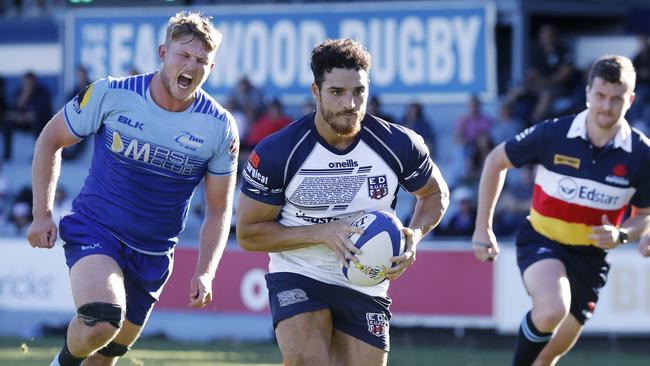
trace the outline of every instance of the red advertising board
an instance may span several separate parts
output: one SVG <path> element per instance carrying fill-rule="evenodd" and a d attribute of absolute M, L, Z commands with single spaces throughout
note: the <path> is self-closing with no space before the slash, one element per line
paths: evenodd
<path fill-rule="evenodd" d="M 420 250 L 416 263 L 404 273 L 402 277 L 392 283 L 389 294 L 393 300 L 391 311 L 395 314 L 407 314 L 437 316 L 491 316 L 493 312 L 492 290 L 493 286 L 493 270 L 491 265 L 477 262 L 471 251 L 436 251 Z M 189 299 L 189 283 L 194 271 L 197 257 L 197 250 L 180 248 L 176 250 L 174 271 L 156 309 L 233 313 L 265 313 L 269 312 L 263 275 L 267 269 L 268 256 L 264 253 L 251 253 L 233 249 L 226 250 L 219 266 L 213 286 L 213 302 L 203 309 L 192 309 L 187 306 Z"/>

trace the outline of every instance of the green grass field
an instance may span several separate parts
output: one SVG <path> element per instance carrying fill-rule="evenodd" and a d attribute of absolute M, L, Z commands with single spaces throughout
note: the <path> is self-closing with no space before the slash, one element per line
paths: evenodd
<path fill-rule="evenodd" d="M 137 345 L 118 365 L 123 366 L 204 366 L 212 365 L 235 366 L 243 365 L 274 366 L 281 366 L 281 357 L 276 345 L 272 343 L 255 344 L 251 343 L 216 342 L 208 343 L 183 343 L 166 340 L 144 338 Z M 498 366 L 510 364 L 511 350 L 505 344 L 487 345 L 482 342 L 465 341 L 460 344 L 456 342 L 443 342 L 438 346 L 427 344 L 408 344 L 413 342 L 395 343 L 389 357 L 389 366 Z M 601 366 L 618 365 L 633 366 L 650 365 L 650 350 L 625 350 L 607 343 L 603 345 L 585 342 L 584 346 L 580 344 L 559 363 L 565 366 Z M 57 337 L 49 337 L 44 339 L 24 340 L 13 338 L 0 338 L 0 366 L 47 366 L 60 347 L 61 339 Z"/>

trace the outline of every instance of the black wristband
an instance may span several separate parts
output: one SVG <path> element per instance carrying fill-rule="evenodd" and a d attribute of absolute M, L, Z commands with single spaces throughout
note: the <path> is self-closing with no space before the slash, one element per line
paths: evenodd
<path fill-rule="evenodd" d="M 619 230 L 618 243 L 620 244 L 624 244 L 628 243 L 629 238 L 628 235 L 628 230 L 623 228 L 620 228 Z"/>

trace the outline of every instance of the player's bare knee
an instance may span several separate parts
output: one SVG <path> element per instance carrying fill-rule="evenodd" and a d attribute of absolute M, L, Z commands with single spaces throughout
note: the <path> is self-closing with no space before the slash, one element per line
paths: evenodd
<path fill-rule="evenodd" d="M 551 305 L 538 309 L 534 317 L 535 325 L 541 330 L 545 331 L 549 331 L 554 329 L 565 319 L 569 312 L 569 308 L 562 303 L 559 303 Z"/>
<path fill-rule="evenodd" d="M 85 329 L 84 333 L 88 342 L 94 344 L 104 344 L 113 338 L 119 331 L 123 323 L 125 316 L 125 312 L 120 305 L 100 302 L 87 303 L 78 308 L 77 315 L 80 322 L 85 325 Z"/>
<path fill-rule="evenodd" d="M 83 334 L 87 344 L 94 348 L 99 347 L 105 344 L 115 337 L 119 330 L 105 323 L 99 323 L 94 326 L 85 328 Z"/>

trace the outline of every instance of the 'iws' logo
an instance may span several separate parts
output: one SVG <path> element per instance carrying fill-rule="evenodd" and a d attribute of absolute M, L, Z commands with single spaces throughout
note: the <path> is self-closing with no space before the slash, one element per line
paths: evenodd
<path fill-rule="evenodd" d="M 175 137 L 175 141 L 180 145 L 185 148 L 193 151 L 202 146 L 204 140 L 202 137 L 194 135 L 184 130 L 181 134 Z"/>
<path fill-rule="evenodd" d="M 373 199 L 380 199 L 388 194 L 388 187 L 387 182 L 386 175 L 368 177 L 368 192 L 369 196 Z"/>

